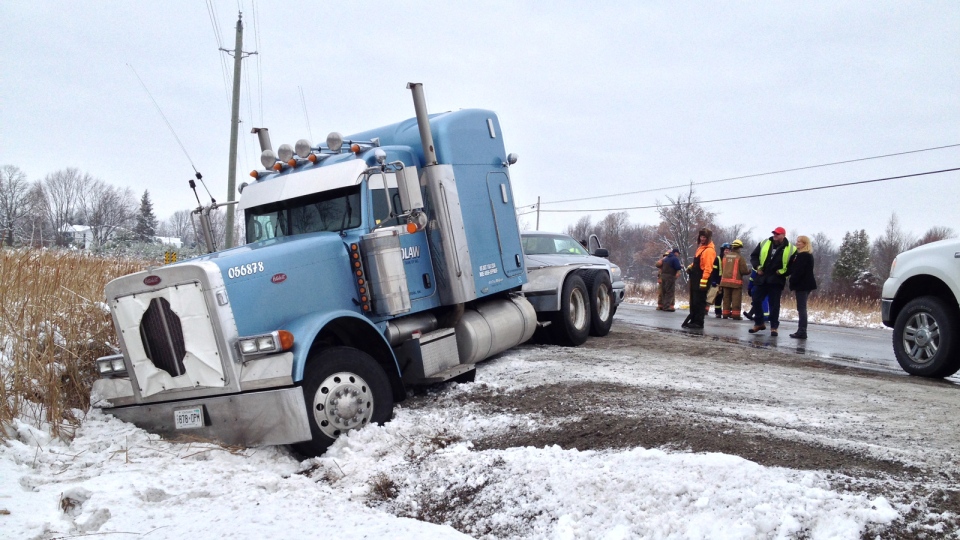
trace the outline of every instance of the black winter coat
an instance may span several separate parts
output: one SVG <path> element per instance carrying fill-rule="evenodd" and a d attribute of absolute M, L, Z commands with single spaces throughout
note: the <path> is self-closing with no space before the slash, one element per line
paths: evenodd
<path fill-rule="evenodd" d="M 791 274 L 789 280 L 791 290 L 796 291 L 811 291 L 817 289 L 817 286 L 814 274 L 814 258 L 812 254 L 807 252 L 799 252 L 795 254 L 791 264 Z"/>
<path fill-rule="evenodd" d="M 773 285 L 783 289 L 787 282 L 787 276 L 793 272 L 792 264 L 794 257 L 788 258 L 786 271 L 783 275 L 776 271 L 781 269 L 783 265 L 783 251 L 791 248 L 789 241 L 785 238 L 780 246 L 771 245 L 768 255 L 768 257 L 763 266 L 763 275 L 758 274 L 754 281 L 756 285 Z M 761 249 L 764 241 L 761 241 L 751 253 L 750 260 L 752 267 L 756 270 L 760 268 L 760 259 Z M 768 238 L 772 242 L 773 238 Z"/>

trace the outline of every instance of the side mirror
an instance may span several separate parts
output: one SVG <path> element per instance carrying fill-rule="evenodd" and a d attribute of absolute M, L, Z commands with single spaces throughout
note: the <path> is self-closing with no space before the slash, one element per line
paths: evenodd
<path fill-rule="evenodd" d="M 596 248 L 598 249 L 594 250 L 593 255 L 598 257 L 607 258 L 609 257 L 609 253 L 607 249 L 605 248 Z"/>

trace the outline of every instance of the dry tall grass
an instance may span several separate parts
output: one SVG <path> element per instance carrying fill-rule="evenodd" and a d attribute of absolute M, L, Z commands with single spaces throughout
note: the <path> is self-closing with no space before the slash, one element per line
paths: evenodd
<path fill-rule="evenodd" d="M 88 410 L 91 385 L 96 376 L 95 358 L 114 353 L 107 343 L 117 343 L 108 306 L 103 302 L 105 284 L 113 278 L 140 270 L 149 263 L 128 259 L 108 259 L 73 253 L 42 250 L 0 249 L 0 425 L 8 426 L 13 418 L 28 418 L 37 426 L 48 422 L 54 435 L 68 434 L 80 422 L 73 410 Z M 0 439 L 6 436 L 4 429 L 0 429 Z"/>

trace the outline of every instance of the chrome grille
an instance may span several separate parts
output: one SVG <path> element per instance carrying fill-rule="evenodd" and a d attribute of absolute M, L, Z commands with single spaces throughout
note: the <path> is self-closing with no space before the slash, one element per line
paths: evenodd
<path fill-rule="evenodd" d="M 141 336 L 147 356 L 158 369 L 162 369 L 174 377 L 186 372 L 183 362 L 186 353 L 181 323 L 179 318 L 172 310 L 168 301 L 163 298 L 153 298 L 140 323 L 140 330 Z"/>

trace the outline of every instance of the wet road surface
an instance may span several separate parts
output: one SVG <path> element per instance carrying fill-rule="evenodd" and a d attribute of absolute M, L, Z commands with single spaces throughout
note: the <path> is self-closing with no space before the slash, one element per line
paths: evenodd
<path fill-rule="evenodd" d="M 619 306 L 615 316 L 615 321 L 674 333 L 695 335 L 754 347 L 775 348 L 783 352 L 790 352 L 822 359 L 831 363 L 903 373 L 895 358 L 892 346 L 892 333 L 891 329 L 849 328 L 831 325 L 808 324 L 808 340 L 799 340 L 788 337 L 798 328 L 796 320 L 781 320 L 779 337 L 771 337 L 769 328 L 756 334 L 747 333 L 754 323 L 747 320 L 718 319 L 711 313 L 705 320 L 705 328 L 701 330 L 680 328 L 689 311 L 679 309 L 674 312 L 657 311 L 654 307 L 624 303 Z"/>

